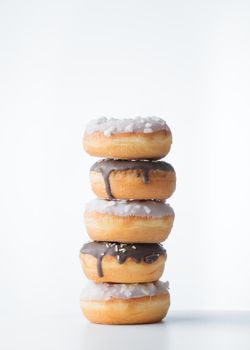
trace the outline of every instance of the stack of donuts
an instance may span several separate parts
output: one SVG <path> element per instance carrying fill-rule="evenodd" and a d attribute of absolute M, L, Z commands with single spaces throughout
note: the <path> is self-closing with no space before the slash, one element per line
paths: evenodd
<path fill-rule="evenodd" d="M 168 163 L 159 160 L 169 153 L 172 141 L 171 131 L 164 120 L 156 117 L 137 118 L 133 119 L 113 119 L 101 118 L 90 122 L 87 126 L 83 141 L 86 152 L 92 156 L 104 158 L 96 162 L 90 169 L 90 180 L 93 192 L 98 197 L 87 204 L 84 215 L 87 231 L 92 241 L 84 244 L 80 252 L 80 260 L 83 271 L 89 281 L 82 293 L 80 304 L 83 313 L 90 322 L 108 324 L 133 324 L 159 322 L 167 313 L 170 303 L 170 297 L 168 289 L 168 282 L 159 281 L 164 270 L 167 254 L 161 242 L 165 241 L 171 230 L 174 219 L 174 210 L 164 201 L 173 194 L 176 184 L 176 175 L 173 167 Z"/>

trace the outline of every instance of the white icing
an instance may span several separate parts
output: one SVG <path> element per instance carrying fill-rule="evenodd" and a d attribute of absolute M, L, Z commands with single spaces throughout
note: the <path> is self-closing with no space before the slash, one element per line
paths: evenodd
<path fill-rule="evenodd" d="M 161 294 L 167 294 L 169 287 L 169 282 L 164 282 L 158 281 L 153 283 L 119 284 L 100 283 L 96 283 L 90 280 L 82 291 L 80 298 L 82 301 L 95 300 L 125 299 L 138 298 L 148 296 L 153 296 Z"/>
<path fill-rule="evenodd" d="M 133 119 L 131 118 L 120 119 L 114 118 L 109 118 L 103 117 L 101 118 L 92 120 L 87 124 L 86 131 L 87 134 L 91 134 L 95 132 L 102 132 L 106 136 L 111 136 L 112 134 L 123 133 L 141 132 L 146 133 L 151 133 L 155 131 L 164 130 L 170 130 L 166 123 L 163 119 L 155 117 L 137 117 Z"/>
<path fill-rule="evenodd" d="M 174 215 L 174 212 L 170 205 L 162 202 L 154 201 L 132 201 L 120 200 L 118 201 L 114 200 L 112 201 L 100 199 L 94 199 L 86 204 L 85 212 L 95 212 L 113 215 L 120 216 L 130 216 L 157 217 L 170 216 Z"/>
<path fill-rule="evenodd" d="M 151 133 L 154 131 L 150 128 L 149 130 L 149 128 L 145 128 L 143 131 L 145 133 Z"/>

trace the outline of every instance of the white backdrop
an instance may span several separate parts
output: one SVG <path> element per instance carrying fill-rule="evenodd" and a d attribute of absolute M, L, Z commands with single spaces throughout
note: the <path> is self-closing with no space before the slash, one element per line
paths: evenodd
<path fill-rule="evenodd" d="M 79 293 L 84 282 L 78 259 L 78 251 L 87 238 L 82 221 L 83 204 L 93 197 L 88 179 L 89 166 L 96 160 L 83 153 L 81 140 L 86 122 L 93 117 L 106 116 L 126 117 L 152 115 L 164 117 L 172 129 L 174 138 L 173 148 L 167 159 L 176 169 L 178 178 L 177 191 L 170 201 L 176 212 L 175 226 L 167 242 L 168 258 L 164 278 L 170 280 L 173 309 L 250 309 L 249 255 L 250 233 L 249 215 L 250 177 L 249 151 L 250 103 L 250 2 L 241 0 L 229 1 L 177 1 L 100 1 L 71 0 L 9 1 L 0 3 L 0 144 L 1 162 L 0 223 L 1 313 L 53 313 L 78 312 Z"/>

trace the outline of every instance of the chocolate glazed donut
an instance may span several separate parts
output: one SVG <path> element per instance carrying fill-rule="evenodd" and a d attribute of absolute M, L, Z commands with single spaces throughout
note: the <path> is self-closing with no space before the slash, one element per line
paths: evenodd
<path fill-rule="evenodd" d="M 103 257 L 107 255 L 111 256 L 116 257 L 118 263 L 122 264 L 129 258 L 133 259 L 137 263 L 143 261 L 148 264 L 154 263 L 161 255 L 166 256 L 166 251 L 161 244 L 129 244 L 119 243 L 101 242 L 97 242 L 95 241 L 84 244 L 80 252 L 84 254 L 89 254 L 97 258 L 97 271 L 99 277 L 103 277 L 102 261 Z"/>
<path fill-rule="evenodd" d="M 101 174 L 104 180 L 105 188 L 107 194 L 109 199 L 114 199 L 111 188 L 109 179 L 110 175 L 113 171 L 139 170 L 138 175 L 139 177 L 140 175 L 144 184 L 149 183 L 149 172 L 152 170 L 157 170 L 167 172 L 171 172 L 175 173 L 174 168 L 168 163 L 161 161 L 139 161 L 117 160 L 105 159 L 95 163 L 90 170 Z"/>

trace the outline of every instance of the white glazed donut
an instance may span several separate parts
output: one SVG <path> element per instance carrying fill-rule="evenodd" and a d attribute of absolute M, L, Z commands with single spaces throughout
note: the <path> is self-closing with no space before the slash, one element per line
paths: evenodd
<path fill-rule="evenodd" d="M 89 321 L 96 323 L 111 324 L 128 324 L 149 323 L 161 321 L 167 313 L 170 303 L 170 296 L 168 290 L 168 282 L 164 283 L 159 281 L 154 283 L 132 284 L 114 284 L 89 282 L 89 283 L 84 289 L 81 295 L 80 302 L 81 308 L 83 313 Z"/>
<path fill-rule="evenodd" d="M 166 123 L 163 119 L 156 117 L 148 117 L 144 118 L 140 117 L 135 118 L 121 119 L 112 118 L 108 119 L 104 117 L 96 120 L 92 120 L 87 126 L 83 142 L 86 152 L 93 156 L 117 159 L 159 159 L 163 157 L 169 152 L 172 141 L 172 135 L 170 130 Z"/>
<path fill-rule="evenodd" d="M 84 214 L 87 231 L 91 239 L 98 241 L 103 241 L 131 243 L 159 243 L 164 241 L 168 236 L 172 227 L 174 219 L 174 212 L 170 205 L 159 201 L 127 201 L 123 200 L 119 201 L 111 201 L 98 199 L 94 199 L 86 205 L 85 214 Z"/>

